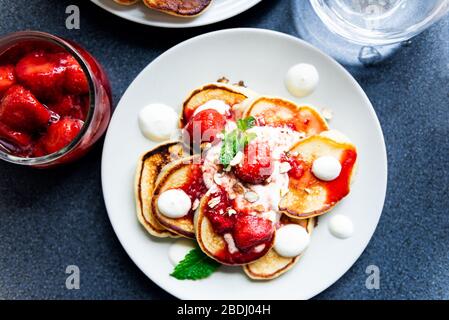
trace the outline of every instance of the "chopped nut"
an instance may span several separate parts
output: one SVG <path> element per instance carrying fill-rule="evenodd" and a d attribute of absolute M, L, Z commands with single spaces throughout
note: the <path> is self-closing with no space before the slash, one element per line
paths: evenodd
<path fill-rule="evenodd" d="M 247 201 L 253 203 L 259 200 L 259 197 L 257 193 L 253 191 L 249 191 L 245 193 L 245 196 L 244 196 Z"/>
<path fill-rule="evenodd" d="M 210 199 L 208 202 L 208 206 L 211 208 L 213 208 L 219 204 L 221 199 L 219 198 L 221 197 L 217 197 Z"/>
<path fill-rule="evenodd" d="M 279 171 L 281 174 L 289 172 L 292 168 L 290 164 L 291 163 L 285 162 L 283 162 L 280 164 Z"/>
<path fill-rule="evenodd" d="M 242 152 L 240 151 L 238 151 L 234 158 L 230 161 L 230 166 L 235 166 L 239 164 L 240 164 L 243 159 L 243 155 L 244 156 Z"/>
<path fill-rule="evenodd" d="M 227 212 L 229 216 L 235 215 L 237 213 L 236 210 L 229 208 Z"/>
<path fill-rule="evenodd" d="M 246 86 L 243 80 L 238 81 L 240 82 L 234 83 L 234 85 L 242 87 L 246 87 Z"/>
<path fill-rule="evenodd" d="M 243 194 L 244 192 L 245 191 L 243 186 L 239 183 L 235 183 L 232 188 L 235 193 L 239 194 Z"/>
<path fill-rule="evenodd" d="M 307 194 L 311 194 L 312 192 L 312 190 L 308 188 L 305 188 L 304 190 Z"/>
<path fill-rule="evenodd" d="M 192 210 L 196 210 L 198 207 L 200 202 L 199 199 L 195 199 L 195 201 L 194 201 L 192 206 Z"/>
<path fill-rule="evenodd" d="M 258 205 L 253 208 L 253 209 L 258 212 L 264 212 L 266 211 L 264 206 L 262 205 Z"/>
<path fill-rule="evenodd" d="M 223 76 L 223 77 L 220 78 L 216 81 L 219 83 L 229 83 L 229 79 L 227 79 L 227 78 Z"/>
<path fill-rule="evenodd" d="M 265 244 L 261 244 L 254 248 L 254 252 L 256 253 L 260 253 L 261 252 L 264 250 L 266 245 Z"/>
<path fill-rule="evenodd" d="M 218 173 L 215 173 L 213 178 L 215 183 L 218 185 L 221 185 L 222 181 L 223 175 Z"/>
<path fill-rule="evenodd" d="M 333 117 L 333 111 L 331 109 L 327 108 L 323 108 L 321 111 L 322 116 L 327 120 L 331 120 Z"/>

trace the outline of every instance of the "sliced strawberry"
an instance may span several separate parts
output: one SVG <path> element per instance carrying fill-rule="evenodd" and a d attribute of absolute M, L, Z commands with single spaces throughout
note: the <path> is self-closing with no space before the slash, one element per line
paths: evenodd
<path fill-rule="evenodd" d="M 244 159 L 242 163 L 234 167 L 234 172 L 239 179 L 245 182 L 253 184 L 259 184 L 263 182 L 270 177 L 274 170 L 273 161 L 271 157 L 271 150 L 267 144 L 253 142 L 244 148 Z"/>
<path fill-rule="evenodd" d="M 15 79 L 14 66 L 12 65 L 7 65 L 3 66 L 0 66 L 0 98 L 6 90 L 14 84 L 15 84 Z"/>
<path fill-rule="evenodd" d="M 40 138 L 37 149 L 41 148 L 48 154 L 56 152 L 67 146 L 79 133 L 84 124 L 84 122 L 80 120 L 68 118 L 62 118 L 57 122 L 53 123 L 49 126 L 46 134 Z"/>
<path fill-rule="evenodd" d="M 30 91 L 19 85 L 14 85 L 6 91 L 0 103 L 0 121 L 11 128 L 13 130 L 32 133 L 46 127 L 50 121 L 52 116 L 52 112 L 39 102 Z"/>
<path fill-rule="evenodd" d="M 32 144 L 32 139 L 30 135 L 26 133 L 15 131 L 9 128 L 4 124 L 0 122 L 0 140 L 4 140 L 15 145 L 16 147 L 25 148 L 29 148 Z"/>
<path fill-rule="evenodd" d="M 270 240 L 273 236 L 274 232 L 274 227 L 273 223 L 269 220 L 256 216 L 254 216 L 249 214 L 239 215 L 239 216 L 234 227 L 234 231 L 233 235 L 235 243 L 238 248 L 243 251 L 247 251 L 252 248 L 258 245 L 265 243 Z"/>
<path fill-rule="evenodd" d="M 80 95 L 89 93 L 89 84 L 86 76 L 84 71 L 81 67 L 77 60 L 72 56 L 67 54 L 61 61 L 66 68 L 65 74 L 64 87 L 68 92 L 72 94 L 76 94 Z"/>
<path fill-rule="evenodd" d="M 53 111 L 58 114 L 62 117 L 70 117 L 76 119 L 83 120 L 84 122 L 86 116 L 85 109 L 81 96 L 71 95 L 66 95 L 61 97 L 58 101 L 54 103 L 48 104 L 48 107 Z"/>
<path fill-rule="evenodd" d="M 60 54 L 48 53 L 41 51 L 35 51 L 22 58 L 16 65 L 16 75 L 19 81 L 31 90 L 38 98 L 46 100 L 55 100 L 59 95 L 63 87 L 65 75 L 65 66 L 61 65 L 60 60 Z"/>
<path fill-rule="evenodd" d="M 218 133 L 222 132 L 226 124 L 226 119 L 222 114 L 215 110 L 211 109 L 207 109 L 200 112 L 191 118 L 184 130 L 184 141 L 190 141 L 197 145 L 203 142 L 214 142 Z"/>

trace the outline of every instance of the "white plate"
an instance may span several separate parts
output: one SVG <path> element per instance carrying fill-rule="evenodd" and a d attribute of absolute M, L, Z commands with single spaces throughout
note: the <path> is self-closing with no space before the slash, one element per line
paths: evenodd
<path fill-rule="evenodd" d="M 341 277 L 358 258 L 365 248 L 374 232 L 382 211 L 387 183 L 387 161 L 384 141 L 380 125 L 370 101 L 355 80 L 336 62 L 310 45 L 294 37 L 280 33 L 261 29 L 231 29 L 202 35 L 184 42 L 169 50 L 151 63 L 135 80 L 127 90 L 115 111 L 105 140 L 102 163 L 102 186 L 107 210 L 114 229 L 121 243 L 133 261 L 148 277 L 165 290 L 182 299 L 305 299 L 310 298 L 324 290 Z M 318 108 L 327 107 L 334 111 L 334 118 L 329 125 L 346 133 L 359 148 L 359 168 L 351 194 L 332 211 L 349 216 L 354 221 L 355 233 L 349 240 L 338 240 L 330 234 L 327 227 L 329 215 L 320 218 L 318 227 L 312 235 L 311 244 L 303 257 L 293 269 L 276 280 L 265 282 L 250 281 L 239 268 L 222 268 L 208 279 L 195 282 L 177 280 L 169 276 L 173 268 L 169 261 L 167 252 L 172 240 L 160 240 L 147 235 L 136 219 L 133 192 L 133 182 L 136 162 L 140 154 L 156 145 L 143 137 L 138 128 L 137 119 L 139 110 L 147 104 L 161 102 L 171 105 L 178 111 L 185 96 L 196 87 L 215 80 L 224 75 L 233 81 L 244 80 L 249 87 L 262 94 L 277 95 L 295 100 L 287 91 L 283 83 L 284 76 L 289 67 L 300 62 L 311 63 L 317 67 L 322 80 L 314 94 L 304 99 L 295 99 L 302 104 L 312 104 Z"/>
<path fill-rule="evenodd" d="M 139 23 L 147 25 L 170 28 L 183 28 L 201 26 L 210 24 L 225 20 L 235 16 L 251 8 L 262 0 L 213 0 L 209 8 L 202 14 L 193 18 L 186 18 L 171 16 L 148 8 L 142 2 L 134 5 L 128 6 L 119 5 L 112 0 L 90 0 L 94 3 L 106 10 L 122 18 Z"/>

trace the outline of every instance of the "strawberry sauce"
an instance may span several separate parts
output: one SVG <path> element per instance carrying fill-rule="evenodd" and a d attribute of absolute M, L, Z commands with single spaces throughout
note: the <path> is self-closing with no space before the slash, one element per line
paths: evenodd
<path fill-rule="evenodd" d="M 202 196 L 207 192 L 207 188 L 203 182 L 201 166 L 200 164 L 194 164 L 190 166 L 187 180 L 179 189 L 183 190 L 191 199 L 192 203 L 196 200 L 201 200 Z M 191 209 L 186 217 L 193 219 L 194 214 L 194 210 Z"/>
<path fill-rule="evenodd" d="M 268 109 L 259 114 L 255 116 L 258 122 L 259 127 L 260 126 L 286 127 L 299 132 L 305 132 L 308 136 L 321 133 L 327 129 L 326 124 L 322 120 L 322 119 L 315 114 L 309 109 L 304 108 L 297 112 L 292 113 L 290 117 L 286 117 L 285 113 L 282 118 L 278 115 L 276 110 L 272 109 Z"/>
<path fill-rule="evenodd" d="M 340 161 L 342 168 L 340 175 L 335 180 L 327 182 L 317 179 L 313 174 L 311 169 L 313 164 L 305 162 L 300 156 L 284 158 L 291 164 L 292 168 L 289 172 L 290 182 L 291 189 L 302 190 L 309 188 L 313 188 L 313 186 L 319 184 L 325 188 L 327 192 L 327 198 L 326 203 L 333 204 L 339 201 L 349 193 L 351 173 L 356 161 L 357 157 L 356 151 L 352 149 L 348 149 L 343 152 Z"/>

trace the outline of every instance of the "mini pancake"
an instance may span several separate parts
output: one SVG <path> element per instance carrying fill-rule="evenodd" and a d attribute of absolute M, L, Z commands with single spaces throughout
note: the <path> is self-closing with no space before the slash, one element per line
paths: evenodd
<path fill-rule="evenodd" d="M 151 207 L 158 222 L 171 232 L 187 238 L 195 238 L 193 219 L 194 211 L 192 208 L 188 215 L 180 218 L 169 218 L 160 213 L 157 203 L 159 196 L 165 191 L 172 189 L 180 189 L 186 192 L 189 196 L 193 205 L 196 200 L 200 201 L 201 197 L 206 193 L 207 189 L 204 185 L 202 178 L 201 163 L 200 155 L 196 155 L 174 161 L 164 167 L 158 177 L 151 201 Z"/>
<path fill-rule="evenodd" d="M 297 263 L 301 256 L 302 255 L 292 258 L 281 257 L 272 247 L 267 254 L 256 261 L 242 267 L 246 275 L 252 279 L 257 280 L 270 280 L 280 276 L 292 268 Z M 311 234 L 315 225 L 315 218 L 298 220 L 299 219 L 292 219 L 284 215 L 281 218 L 281 223 L 279 227 L 288 224 L 297 224 L 307 229 L 308 233 Z"/>
<path fill-rule="evenodd" d="M 287 215 L 293 218 L 303 219 L 321 215 L 329 211 L 341 200 L 349 193 L 354 169 L 356 167 L 357 155 L 356 147 L 337 131 L 333 130 L 324 132 L 321 134 L 307 138 L 299 142 L 290 149 L 289 154 L 292 158 L 294 162 L 293 168 L 297 167 L 298 169 L 293 169 L 289 171 L 289 192 L 280 200 L 279 209 Z M 314 176 L 311 169 L 314 160 L 323 156 L 330 156 L 334 157 L 340 161 L 342 168 L 340 175 L 335 180 L 327 182 L 320 180 Z"/>
<path fill-rule="evenodd" d="M 138 2 L 140 0 L 113 0 L 117 3 L 121 5 L 125 5 L 127 6 L 132 5 Z"/>
<path fill-rule="evenodd" d="M 166 13 L 172 15 L 180 17 L 193 17 L 197 16 L 201 14 L 208 8 L 212 1 L 213 0 L 143 0 L 144 4 L 148 7 L 152 9 Z"/>
<path fill-rule="evenodd" d="M 183 103 L 183 109 L 180 120 L 180 127 L 183 128 L 192 116 L 196 109 L 211 100 L 220 100 L 229 105 L 232 109 L 237 111 L 242 103 L 249 97 L 255 95 L 255 93 L 244 87 L 222 83 L 211 83 L 203 86 L 192 91 Z"/>
<path fill-rule="evenodd" d="M 285 126 L 290 128 L 299 132 L 304 132 L 306 136 L 318 134 L 324 131 L 328 130 L 328 126 L 324 118 L 314 108 L 307 106 L 299 106 L 291 101 L 279 98 L 262 96 L 254 100 L 244 113 L 244 117 L 253 116 L 257 120 L 259 125 L 264 126 L 262 125 L 277 127 Z"/>
<path fill-rule="evenodd" d="M 216 233 L 210 221 L 205 214 L 205 209 L 212 197 L 209 191 L 202 199 L 196 212 L 194 221 L 196 238 L 199 246 L 204 253 L 221 264 L 233 266 L 248 264 L 264 256 L 273 247 L 275 234 L 273 232 L 273 236 L 260 252 L 255 253 L 253 248 L 250 253 L 244 253 L 240 256 L 236 258 L 229 258 L 229 252 L 228 245 L 223 236 Z"/>
<path fill-rule="evenodd" d="M 143 154 L 140 158 L 136 169 L 135 182 L 135 195 L 137 215 L 139 221 L 146 230 L 152 235 L 158 237 L 176 237 L 177 235 L 169 231 L 158 222 L 151 208 L 151 199 L 157 178 L 162 168 L 172 161 L 183 157 L 186 152 L 183 148 L 183 144 L 179 142 L 170 142 L 165 144 L 160 145 L 153 149 Z"/>

